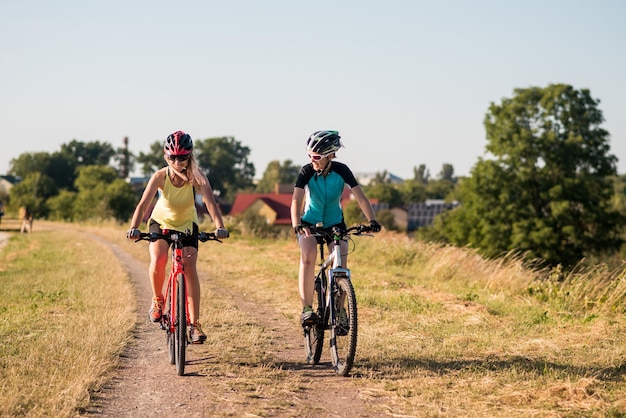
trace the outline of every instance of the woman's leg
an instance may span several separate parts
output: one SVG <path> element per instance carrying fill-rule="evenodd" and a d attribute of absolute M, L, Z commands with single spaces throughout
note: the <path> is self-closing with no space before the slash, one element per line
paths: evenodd
<path fill-rule="evenodd" d="M 154 298 L 159 298 L 163 301 L 163 291 L 165 279 L 165 271 L 168 259 L 169 246 L 167 242 L 163 240 L 157 240 L 149 244 L 150 259 L 149 274 Z"/>
<path fill-rule="evenodd" d="M 300 256 L 299 277 L 299 291 L 303 308 L 304 307 L 311 306 L 314 292 L 314 285 L 315 269 L 317 253 L 317 240 L 315 236 L 311 236 L 299 235 Z"/>
<path fill-rule="evenodd" d="M 188 294 L 189 314 L 190 318 L 189 319 L 191 324 L 195 324 L 198 320 L 200 315 L 200 284 L 197 269 L 197 249 L 192 247 L 184 247 L 183 251 L 184 259 L 184 265 L 185 275 L 187 279 L 188 286 L 187 290 Z"/>

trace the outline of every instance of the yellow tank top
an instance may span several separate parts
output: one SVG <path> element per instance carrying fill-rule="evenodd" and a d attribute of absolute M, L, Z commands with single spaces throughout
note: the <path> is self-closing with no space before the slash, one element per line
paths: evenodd
<path fill-rule="evenodd" d="M 159 224 L 161 229 L 169 229 L 184 232 L 188 229 L 193 232 L 193 222 L 198 223 L 198 218 L 195 203 L 195 198 L 193 188 L 191 184 L 187 183 L 181 187 L 175 187 L 171 182 L 168 168 L 163 190 L 156 203 L 151 215 L 151 218 Z"/>

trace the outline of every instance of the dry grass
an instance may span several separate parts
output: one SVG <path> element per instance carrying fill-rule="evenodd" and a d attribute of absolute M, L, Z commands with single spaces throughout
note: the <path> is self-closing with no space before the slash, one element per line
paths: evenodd
<path fill-rule="evenodd" d="M 398 416 L 500 416 L 505 417 L 626 416 L 624 365 L 624 272 L 598 268 L 577 271 L 559 281 L 551 272 L 533 271 L 513 256 L 494 261 L 485 260 L 470 250 L 416 242 L 396 234 L 382 233 L 373 238 L 355 238 L 356 250 L 349 256 L 359 305 L 359 344 L 353 376 L 344 383 L 358 389 L 361 399 L 377 403 L 380 413 Z M 65 415 L 82 404 L 104 370 L 111 367 L 128 330 L 121 326 L 111 326 L 107 334 L 93 334 L 92 350 L 71 353 L 73 336 L 82 334 L 94 312 L 102 311 L 97 295 L 115 300 L 131 300 L 110 295 L 111 287 L 123 289 L 125 276 L 111 256 L 102 251 L 93 257 L 93 243 L 64 232 L 54 244 L 52 235 L 17 237 L 3 250 L 0 283 L 3 300 L 14 299 L 2 321 L 2 400 L 0 415 Z M 235 235 L 225 244 L 206 243 L 200 253 L 199 268 L 211 272 L 204 280 L 202 314 L 220 358 L 209 361 L 203 374 L 219 376 L 213 384 L 215 397 L 230 387 L 228 403 L 247 403 L 250 399 L 263 400 L 255 413 L 260 416 L 307 407 L 296 402 L 305 385 L 300 374 L 285 372 L 276 360 L 276 335 L 256 318 L 247 305 L 251 303 L 270 309 L 297 329 L 299 302 L 297 291 L 297 246 L 293 240 L 250 240 Z M 146 247 L 123 240 L 123 227 L 101 226 L 98 231 L 138 258 L 147 261 Z M 90 368 L 72 371 L 71 355 L 82 355 L 81 361 L 99 364 L 89 376 L 80 375 Z M 85 281 L 84 277 L 104 269 L 110 273 L 100 280 Z M 30 383 L 37 368 L 37 378 L 52 386 L 40 395 L 40 384 Z M 68 332 L 67 319 L 73 317 L 79 328 Z M 59 268 L 53 265 L 56 258 L 66 260 Z M 51 357 L 49 347 L 63 347 Z M 14 287 L 14 277 L 20 277 L 21 288 Z M 91 263 L 108 266 L 91 270 Z M 71 260 L 81 260 L 68 270 Z M 101 348 L 108 339 L 116 341 Z"/>
<path fill-rule="evenodd" d="M 1 314 L 0 329 L 0 416 L 70 416 L 89 402 L 89 390 L 101 384 L 102 375 L 116 365 L 117 357 L 126 343 L 128 332 L 133 323 L 128 320 L 135 306 L 127 276 L 110 253 L 101 249 L 86 236 L 66 230 L 44 230 L 40 227 L 37 232 L 29 235 L 14 235 L 0 255 L 0 310 Z"/>

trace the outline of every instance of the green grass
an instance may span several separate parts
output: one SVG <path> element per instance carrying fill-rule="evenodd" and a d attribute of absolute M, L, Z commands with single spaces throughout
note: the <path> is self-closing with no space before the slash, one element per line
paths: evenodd
<path fill-rule="evenodd" d="M 398 235 L 382 233 L 373 238 L 355 238 L 356 247 L 349 258 L 359 306 L 359 341 L 353 377 L 344 382 L 377 407 L 375 413 L 403 416 L 475 416 L 525 417 L 530 416 L 626 416 L 626 387 L 624 378 L 626 350 L 624 309 L 625 279 L 623 270 L 610 271 L 602 266 L 577 271 L 563 278 L 550 272 L 530 270 L 518 259 L 485 260 L 472 251 L 414 241 Z M 102 374 L 112 367 L 129 330 L 120 325 L 100 334 L 94 331 L 91 348 L 89 361 L 96 363 L 93 374 L 81 375 L 85 370 L 72 370 L 71 357 L 78 354 L 72 340 L 114 301 L 130 301 L 125 275 L 110 254 L 77 232 L 42 232 L 28 236 L 16 236 L 1 252 L 0 290 L 3 300 L 0 330 L 3 397 L 0 415 L 71 415 L 87 402 L 85 392 L 99 385 Z M 254 312 L 254 305 L 268 307 L 296 330 L 299 305 L 297 290 L 298 249 L 294 239 L 248 240 L 235 234 L 223 244 L 206 243 L 199 254 L 199 270 L 210 273 L 203 275 L 202 319 L 211 333 L 207 348 L 220 353 L 219 360 L 210 362 L 200 373 L 209 377 L 211 392 L 228 391 L 232 405 L 245 404 L 256 415 L 311 413 L 311 405 L 297 400 L 310 384 L 296 371 L 282 370 L 274 343 L 285 336 L 263 325 Z M 139 259 L 147 262 L 147 248 L 124 240 L 124 227 L 102 226 L 93 229 Z M 40 384 L 31 383 L 36 371 L 38 379 L 52 386 L 39 394 Z M 111 309 L 121 314 L 132 307 L 121 304 Z M 58 375 L 59 366 L 67 367 L 69 378 Z M 108 294 L 113 288 L 120 289 L 121 295 Z M 67 329 L 67 322 L 76 323 L 76 329 Z M 50 353 L 50 347 L 61 347 L 58 353 Z M 107 338 L 115 341 L 101 348 Z M 232 297 L 221 297 L 220 289 Z"/>

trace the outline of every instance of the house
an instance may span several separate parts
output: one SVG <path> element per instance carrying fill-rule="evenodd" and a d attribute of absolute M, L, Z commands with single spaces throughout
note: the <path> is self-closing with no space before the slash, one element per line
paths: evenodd
<path fill-rule="evenodd" d="M 236 196 L 229 214 L 231 216 L 237 216 L 249 211 L 262 216 L 266 219 L 268 224 L 277 225 L 286 225 L 291 226 L 291 219 L 290 210 L 292 198 L 292 193 L 238 193 Z"/>
<path fill-rule="evenodd" d="M 19 177 L 17 177 L 9 175 L 0 175 L 0 197 L 3 196 L 8 196 L 12 187 L 21 181 Z"/>

